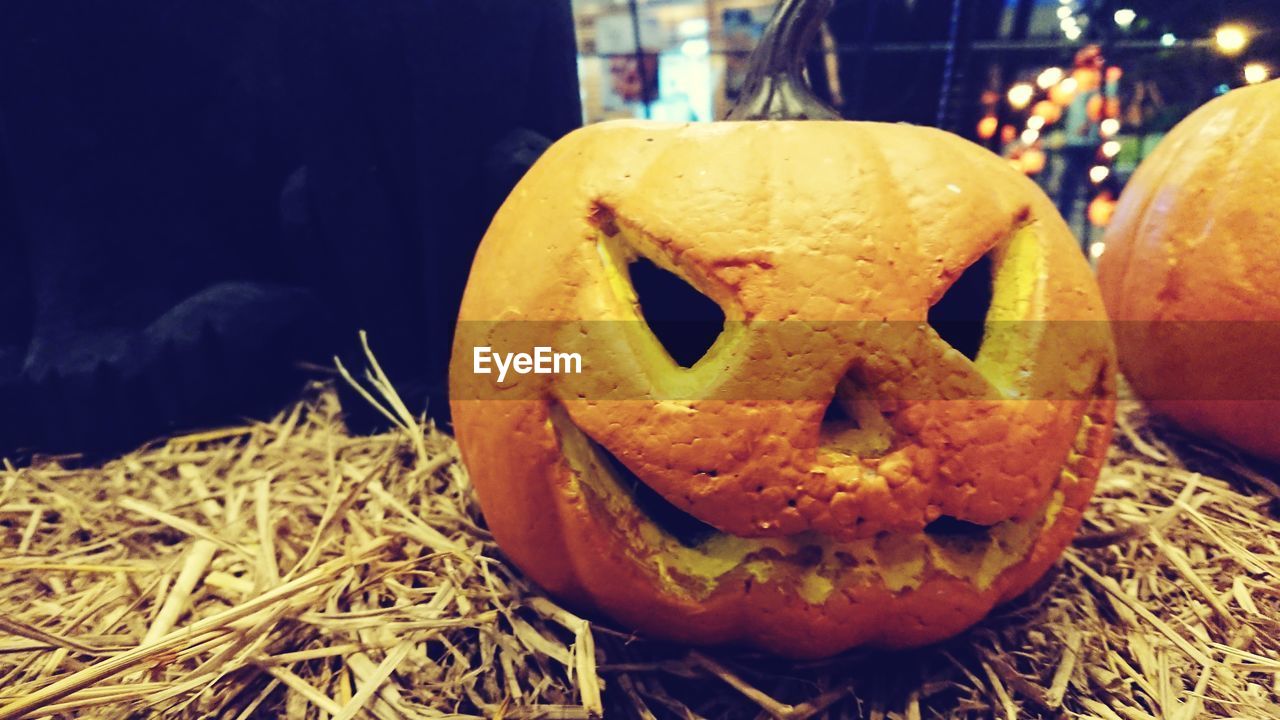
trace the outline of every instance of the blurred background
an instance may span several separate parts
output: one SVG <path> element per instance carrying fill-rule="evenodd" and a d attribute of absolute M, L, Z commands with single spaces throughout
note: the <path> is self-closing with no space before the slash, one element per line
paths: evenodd
<path fill-rule="evenodd" d="M 941 127 L 988 146 L 1034 179 L 1055 199 L 1080 239 L 1083 250 L 1095 259 L 1105 251 L 1101 233 L 1127 177 L 1175 123 L 1205 101 L 1241 85 L 1266 81 L 1280 71 L 1280 3 L 1273 0 L 837 0 L 818 49 L 810 58 L 809 77 L 817 89 L 848 119 L 908 122 Z M 584 122 L 626 117 L 705 121 L 723 117 L 742 84 L 746 58 L 777 2 L 769 0 L 573 0 Z"/>

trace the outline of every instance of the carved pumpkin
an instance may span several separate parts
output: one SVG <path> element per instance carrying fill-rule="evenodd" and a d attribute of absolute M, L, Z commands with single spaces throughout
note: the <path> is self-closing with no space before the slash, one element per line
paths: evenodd
<path fill-rule="evenodd" d="M 1081 520 L 1109 440 L 1113 406 L 1112 350 L 1096 285 L 1065 224 L 1037 187 L 995 155 L 942 131 L 895 124 L 755 119 L 702 125 L 613 122 L 578 130 L 548 150 L 500 209 L 478 251 L 462 305 L 452 375 L 451 401 L 455 432 L 489 526 L 506 555 L 550 593 L 653 636 L 695 644 L 744 643 L 789 656 L 823 656 L 857 645 L 916 646 L 957 634 L 1033 584 L 1056 560 Z M 757 53 L 743 111 L 748 118 L 832 116 L 802 89 L 795 46 L 820 23 L 826 5 L 784 0 Z M 652 322 L 650 297 L 636 287 L 640 269 L 672 275 L 724 311 L 723 330 L 700 358 L 665 346 Z M 583 375 L 525 375 L 495 391 L 491 377 L 474 374 L 473 349 L 508 333 L 526 343 L 582 353 Z"/>
<path fill-rule="evenodd" d="M 1122 367 L 1137 392 L 1159 410 L 1192 432 L 1224 440 L 1259 455 L 1280 461 L 1280 285 L 1280 205 L 1277 201 L 1280 168 L 1280 81 L 1238 89 L 1203 106 L 1174 128 L 1135 173 L 1120 198 L 1106 236 L 1107 249 L 1099 264 L 1100 283 L 1114 324 Z"/>

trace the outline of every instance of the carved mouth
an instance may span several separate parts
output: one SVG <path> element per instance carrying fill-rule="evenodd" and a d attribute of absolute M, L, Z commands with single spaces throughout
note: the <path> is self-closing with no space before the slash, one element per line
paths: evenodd
<path fill-rule="evenodd" d="M 1070 484 L 1076 480 L 1091 425 L 1105 421 L 1097 399 L 1084 414 L 1076 445 L 1044 505 L 1023 520 L 1007 520 L 986 527 L 945 515 L 916 532 L 883 532 L 872 538 L 843 542 L 812 532 L 773 538 L 745 538 L 723 533 L 670 503 L 603 446 L 589 438 L 558 403 L 551 404 L 551 424 L 571 471 L 572 493 L 586 503 L 592 515 L 610 528 L 633 560 L 655 574 L 672 593 L 703 599 L 731 576 L 784 583 L 810 604 L 823 604 L 836 587 L 848 584 L 880 584 L 893 593 L 911 589 L 939 573 L 965 580 L 984 590 L 1005 571 L 1026 559 L 1042 531 L 1055 523 Z"/>
<path fill-rule="evenodd" d="M 686 547 L 696 547 L 717 533 L 717 529 L 677 507 L 648 485 L 611 452 L 588 436 L 587 443 L 611 470 L 618 484 L 630 494 L 637 508 L 666 533 Z"/>
<path fill-rule="evenodd" d="M 927 524 L 923 531 L 929 535 L 941 538 L 963 538 L 976 540 L 988 538 L 992 526 L 974 523 L 950 516 L 944 515 Z"/>
<path fill-rule="evenodd" d="M 697 547 L 719 532 L 716 528 L 680 509 L 647 484 L 604 446 L 587 436 L 588 444 L 610 469 L 618 484 L 629 493 L 637 508 L 650 520 L 682 545 L 689 548 Z M 971 543 L 981 543 L 989 540 L 992 526 L 974 523 L 943 514 L 924 528 L 924 533 L 940 541 Z"/>

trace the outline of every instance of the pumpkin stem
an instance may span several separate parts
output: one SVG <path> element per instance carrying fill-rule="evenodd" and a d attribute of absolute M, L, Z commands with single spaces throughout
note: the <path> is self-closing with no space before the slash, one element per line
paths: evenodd
<path fill-rule="evenodd" d="M 804 76 L 805 58 L 835 0 L 781 0 L 749 60 L 747 77 L 741 95 L 727 116 L 727 120 L 798 120 L 807 119 L 840 120 L 840 114 L 814 95 Z"/>

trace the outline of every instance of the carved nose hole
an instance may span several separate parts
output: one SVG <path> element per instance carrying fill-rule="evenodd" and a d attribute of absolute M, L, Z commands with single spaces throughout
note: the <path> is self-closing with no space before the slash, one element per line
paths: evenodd
<path fill-rule="evenodd" d="M 820 447 L 823 451 L 861 457 L 875 457 L 888 451 L 892 444 L 892 428 L 873 395 L 852 376 L 846 375 L 839 383 L 831 400 L 824 412 L 820 428 Z"/>

